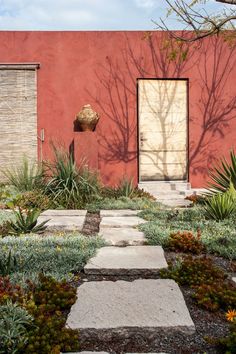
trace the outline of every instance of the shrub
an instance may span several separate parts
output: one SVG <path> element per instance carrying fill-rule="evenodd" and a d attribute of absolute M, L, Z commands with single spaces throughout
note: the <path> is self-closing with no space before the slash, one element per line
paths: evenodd
<path fill-rule="evenodd" d="M 18 211 L 14 211 L 15 216 L 16 220 L 14 221 L 9 222 L 9 233 L 15 235 L 30 233 L 39 233 L 43 232 L 46 228 L 45 224 L 50 220 L 47 220 L 37 225 L 37 221 L 41 211 L 40 211 L 36 209 L 31 209 L 23 211 L 19 208 Z"/>
<path fill-rule="evenodd" d="M 1 237 L 5 237 L 5 236 L 9 235 L 10 228 L 10 224 L 9 221 L 7 221 L 3 222 L 0 226 L 0 235 Z"/>
<path fill-rule="evenodd" d="M 120 182 L 118 186 L 117 191 L 119 196 L 122 197 L 132 198 L 134 195 L 135 189 L 132 178 L 131 180 L 127 178 L 123 178 Z"/>
<path fill-rule="evenodd" d="M 206 214 L 209 219 L 213 219 L 219 221 L 229 217 L 235 210 L 236 208 L 236 201 L 229 192 L 224 192 L 226 193 L 219 193 L 207 198 L 205 201 L 205 207 L 204 207 Z"/>
<path fill-rule="evenodd" d="M 229 335 L 225 337 L 218 340 L 218 344 L 222 353 L 231 354 L 232 354 L 236 353 L 236 321 L 235 321 L 231 324 L 230 328 L 230 332 Z"/>
<path fill-rule="evenodd" d="M 0 276 L 0 304 L 5 304 L 8 300 L 12 300 L 10 301 L 15 302 L 22 303 L 24 298 L 24 293 L 21 287 L 17 284 L 12 284 L 10 281 L 9 277 L 4 277 Z"/>
<path fill-rule="evenodd" d="M 54 149 L 55 161 L 51 163 L 46 164 L 48 171 L 48 182 L 46 188 L 46 192 L 54 203 L 56 207 L 61 207 L 69 209 L 75 209 L 83 207 L 87 203 L 96 198 L 99 193 L 100 186 L 97 173 L 88 169 L 88 168 L 82 165 L 78 168 L 73 160 L 72 155 L 65 152 L 65 151 Z"/>
<path fill-rule="evenodd" d="M 62 351 L 76 351 L 79 349 L 78 332 L 70 329 L 65 328 L 66 319 L 63 315 L 62 311 L 69 310 L 76 299 L 76 289 L 64 281 L 62 282 L 57 282 L 53 279 L 40 274 L 39 279 L 39 283 L 36 287 L 31 283 L 31 300 L 26 305 L 27 310 L 34 317 L 33 327 L 32 325 L 28 332 L 28 343 L 25 345 L 18 345 L 19 353 L 30 354 L 34 352 L 39 352 L 43 354 L 54 353 L 59 353 Z"/>
<path fill-rule="evenodd" d="M 15 201 L 14 206 L 17 206 L 22 209 L 32 209 L 45 210 L 50 208 L 51 202 L 50 198 L 41 191 L 39 190 L 34 190 L 32 191 L 26 192 L 20 195 L 18 199 Z"/>
<path fill-rule="evenodd" d="M 229 188 L 230 184 L 231 181 L 233 185 L 236 190 L 236 156 L 234 151 L 233 149 L 230 153 L 230 159 L 229 163 L 225 158 L 220 159 L 220 160 L 217 167 L 216 165 L 212 171 L 211 171 L 209 175 L 211 180 L 208 185 L 211 192 L 216 193 L 220 192 L 224 192 Z"/>
<path fill-rule="evenodd" d="M 219 268 L 213 265 L 212 260 L 206 257 L 194 258 L 192 256 L 188 256 L 179 261 L 178 259 L 177 263 L 171 263 L 168 269 L 166 271 L 165 269 L 160 272 L 162 278 L 169 278 L 175 280 L 178 284 L 183 285 L 187 285 L 191 286 L 212 284 L 216 281 L 221 282 L 226 278 L 226 274 Z"/>
<path fill-rule="evenodd" d="M 204 249 L 204 247 L 201 241 L 201 233 L 199 229 L 196 236 L 194 236 L 192 232 L 186 232 L 188 231 L 182 232 L 172 233 L 169 238 L 167 246 L 170 250 L 178 252 L 183 252 L 196 254 L 200 254 Z"/>
<path fill-rule="evenodd" d="M 10 302 L 8 302 L 5 304 L 0 306 L 0 353 L 5 354 L 10 353 L 8 354 L 13 354 L 18 352 L 18 345 L 22 346 L 26 344 L 28 339 L 27 328 L 31 323 L 33 319 L 26 310 L 22 308 L 17 305 Z"/>
<path fill-rule="evenodd" d="M 41 165 L 37 163 L 30 163 L 28 159 L 25 156 L 22 161 L 22 164 L 16 167 L 12 167 L 11 169 L 4 170 L 3 173 L 7 179 L 8 184 L 12 185 L 17 188 L 18 191 L 22 192 L 31 191 L 35 189 L 40 189 L 43 187 L 44 177 L 44 173 L 43 169 Z"/>
<path fill-rule="evenodd" d="M 226 310 L 232 308 L 236 308 L 236 287 L 232 284 L 228 282 L 222 283 L 217 280 L 210 284 L 201 284 L 196 290 L 194 297 L 199 305 L 210 311 L 215 311 L 220 308 Z"/>

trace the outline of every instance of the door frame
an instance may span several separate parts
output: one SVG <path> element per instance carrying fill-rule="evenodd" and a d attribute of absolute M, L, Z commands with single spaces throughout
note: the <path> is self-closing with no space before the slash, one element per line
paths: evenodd
<path fill-rule="evenodd" d="M 137 177 L 138 183 L 143 182 L 145 182 L 141 180 L 140 171 L 140 130 L 139 109 L 139 81 L 142 80 L 149 80 L 176 81 L 186 81 L 187 87 L 187 115 L 186 120 L 187 118 L 186 126 L 187 130 L 186 153 L 186 173 L 187 177 L 186 180 L 182 180 L 185 182 L 189 182 L 189 158 L 190 154 L 189 147 L 190 146 L 189 139 L 189 78 L 160 78 L 160 77 L 142 78 L 140 77 L 136 79 L 136 97 L 137 119 L 137 150 L 138 154 L 137 163 Z M 165 181 L 159 181 L 157 180 L 156 182 L 167 182 Z M 149 181 L 148 181 L 144 181 L 148 183 Z M 156 181 L 150 181 L 150 182 L 154 182 Z"/>

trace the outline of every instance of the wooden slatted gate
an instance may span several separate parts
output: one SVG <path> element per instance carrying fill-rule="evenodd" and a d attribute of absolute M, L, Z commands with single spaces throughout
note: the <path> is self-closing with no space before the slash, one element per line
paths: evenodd
<path fill-rule="evenodd" d="M 188 110 L 187 106 L 188 102 L 187 97 L 188 84 L 187 80 L 149 79 L 138 79 L 138 108 L 139 130 L 139 177 L 140 181 L 187 180 L 187 145 L 188 135 L 187 122 Z"/>

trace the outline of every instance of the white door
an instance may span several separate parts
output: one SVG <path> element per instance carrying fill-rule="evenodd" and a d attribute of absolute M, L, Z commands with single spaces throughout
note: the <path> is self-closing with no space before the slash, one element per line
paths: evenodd
<path fill-rule="evenodd" d="M 172 80 L 150 79 L 138 79 L 138 105 L 139 127 L 139 177 L 140 181 L 165 180 L 183 180 L 187 179 L 187 117 L 188 113 L 187 104 L 187 80 Z"/>

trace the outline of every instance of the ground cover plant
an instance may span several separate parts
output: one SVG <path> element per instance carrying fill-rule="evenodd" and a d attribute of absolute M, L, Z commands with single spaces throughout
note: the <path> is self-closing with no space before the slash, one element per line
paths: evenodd
<path fill-rule="evenodd" d="M 144 232 L 149 244 L 154 245 L 161 245 L 166 248 L 168 248 L 171 239 L 171 235 L 176 234 L 176 238 L 178 238 L 178 247 L 175 251 L 180 251 L 180 247 L 182 248 L 182 252 L 188 251 L 187 246 L 184 251 L 184 245 L 187 241 L 186 235 L 190 233 L 195 236 L 199 231 L 201 234 L 199 239 L 201 251 L 204 252 L 214 253 L 230 259 L 236 259 L 236 239 L 235 216 L 234 212 L 230 217 L 219 222 L 207 218 L 205 211 L 203 206 L 195 206 L 191 208 L 181 210 L 149 209 L 144 210 L 138 214 L 149 222 L 139 226 L 139 229 Z M 192 248 L 194 243 L 196 242 L 196 238 L 190 237 L 192 242 L 188 240 Z M 180 233 L 183 237 L 177 237 Z"/>
<path fill-rule="evenodd" d="M 76 299 L 76 290 L 75 281 L 78 282 L 78 274 L 90 257 L 94 255 L 98 247 L 105 244 L 99 237 L 85 237 L 76 233 L 46 236 L 42 236 L 33 234 L 19 237 L 10 236 L 0 239 L 0 328 L 0 353 L 27 353 L 58 354 L 62 351 L 68 352 L 79 349 L 79 337 L 78 332 L 65 328 L 67 314 Z"/>

